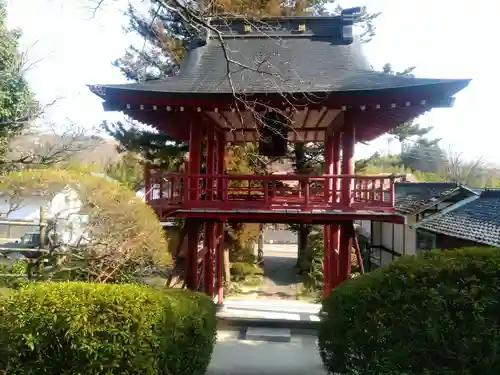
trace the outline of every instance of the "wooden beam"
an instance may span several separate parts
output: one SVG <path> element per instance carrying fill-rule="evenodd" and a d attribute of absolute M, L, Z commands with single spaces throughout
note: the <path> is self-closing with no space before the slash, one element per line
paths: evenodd
<path fill-rule="evenodd" d="M 341 111 L 333 120 L 328 126 L 326 130 L 326 135 L 329 136 L 333 135 L 335 132 L 339 132 L 342 127 L 344 124 L 344 111 Z"/>

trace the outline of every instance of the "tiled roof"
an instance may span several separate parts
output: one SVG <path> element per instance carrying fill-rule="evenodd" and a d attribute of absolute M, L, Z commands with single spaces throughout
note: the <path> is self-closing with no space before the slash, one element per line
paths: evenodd
<path fill-rule="evenodd" d="M 443 215 L 438 216 L 420 225 L 420 228 L 454 237 L 460 238 L 487 245 L 500 247 L 500 189 L 495 190 L 485 190 L 479 198 L 465 205 Z"/>
<path fill-rule="evenodd" d="M 255 24 L 254 31 L 247 35 L 243 30 L 247 21 L 242 19 L 225 20 L 223 24 L 223 45 L 216 34 L 208 35 L 206 40 L 201 40 L 190 50 L 179 75 L 160 80 L 122 85 L 91 86 L 92 91 L 103 98 L 107 96 L 106 92 L 137 91 L 156 93 L 185 94 L 232 94 L 233 90 L 240 93 L 318 93 L 367 91 L 420 86 L 432 86 L 433 90 L 440 93 L 442 98 L 450 97 L 468 85 L 469 80 L 429 79 L 392 75 L 374 71 L 362 52 L 360 43 L 351 43 L 349 36 L 349 22 L 339 17 L 289 17 L 281 19 L 277 18 Z M 308 32 L 302 33 L 296 32 L 300 24 L 306 24 Z"/>
<path fill-rule="evenodd" d="M 396 212 L 407 215 L 410 214 L 416 214 L 433 205 L 438 203 L 454 193 L 459 192 L 462 187 L 455 183 L 433 182 L 414 182 L 404 183 L 395 183 L 396 195 Z"/>

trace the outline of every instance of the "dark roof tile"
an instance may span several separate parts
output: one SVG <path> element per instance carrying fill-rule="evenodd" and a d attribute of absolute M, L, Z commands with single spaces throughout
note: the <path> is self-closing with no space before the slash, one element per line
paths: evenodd
<path fill-rule="evenodd" d="M 412 214 L 416 214 L 424 210 L 430 206 L 441 201 L 452 194 L 460 190 L 461 188 L 458 184 L 454 183 L 436 182 L 412 182 L 408 183 L 395 183 L 396 195 L 396 212 L 407 215 Z"/>
<path fill-rule="evenodd" d="M 491 246 L 500 247 L 500 190 L 484 190 L 479 198 L 465 205 L 443 215 L 438 216 L 422 224 L 420 228 L 454 237 L 460 238 Z"/>
<path fill-rule="evenodd" d="M 107 85 L 91 87 L 92 91 L 104 98 L 106 90 L 128 90 L 180 94 L 195 93 L 199 94 L 208 93 L 232 94 L 233 90 L 239 93 L 319 93 L 368 91 L 431 85 L 439 91 L 443 98 L 450 97 L 468 85 L 469 80 L 430 79 L 391 75 L 374 71 L 362 52 L 360 43 L 351 43 L 338 33 L 343 29 L 340 17 L 289 17 L 276 24 L 291 28 L 283 32 L 273 33 L 268 31 L 256 32 L 246 35 L 240 30 L 246 21 L 237 19 L 231 21 L 232 31 L 225 34 L 223 46 L 218 37 L 208 36 L 206 41 L 190 50 L 179 75 L 161 80 L 121 85 Z M 302 34 L 296 32 L 296 26 L 302 22 L 306 22 L 311 32 Z M 234 63 L 226 63 L 228 59 Z M 230 21 L 225 20 L 225 26 Z"/>

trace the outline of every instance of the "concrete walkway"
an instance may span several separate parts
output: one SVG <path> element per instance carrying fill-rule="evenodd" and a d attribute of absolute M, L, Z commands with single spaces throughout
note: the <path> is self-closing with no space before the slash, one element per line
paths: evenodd
<path fill-rule="evenodd" d="M 273 336 L 271 330 L 267 339 L 256 336 L 249 336 L 248 332 L 243 338 L 240 331 L 219 331 L 218 339 L 207 374 L 208 375 L 302 375 L 326 375 L 317 347 L 316 337 L 309 335 L 291 335 L 289 342 L 270 342 L 269 337 Z M 281 330 L 277 336 L 286 334 L 285 330 Z"/>

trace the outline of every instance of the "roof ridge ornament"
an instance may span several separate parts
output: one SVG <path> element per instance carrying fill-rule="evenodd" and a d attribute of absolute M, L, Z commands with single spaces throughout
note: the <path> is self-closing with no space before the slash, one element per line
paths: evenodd
<path fill-rule="evenodd" d="M 284 38 L 327 38 L 332 39 L 334 44 L 343 45 L 350 44 L 354 41 L 352 26 L 363 9 L 360 7 L 343 9 L 340 14 L 325 16 L 283 16 L 261 17 L 228 16 L 224 18 L 218 17 L 211 17 L 208 23 L 214 28 L 218 29 L 218 34 L 210 30 L 206 30 L 208 39 L 219 39 L 221 36 L 226 39 L 234 39 L 267 38 L 271 37 Z"/>

